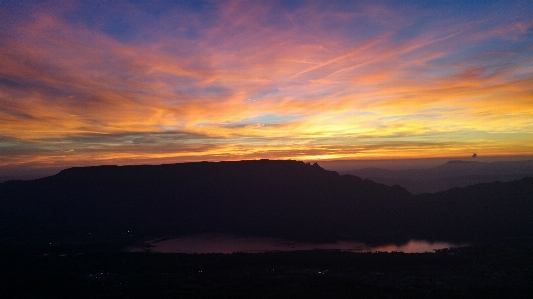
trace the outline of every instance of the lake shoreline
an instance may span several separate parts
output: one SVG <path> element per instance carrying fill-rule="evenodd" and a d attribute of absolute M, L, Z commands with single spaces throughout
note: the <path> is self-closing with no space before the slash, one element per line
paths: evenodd
<path fill-rule="evenodd" d="M 447 248 L 452 248 L 465 247 L 471 245 L 466 243 L 434 242 L 423 240 L 412 240 L 399 244 L 389 243 L 391 244 L 371 245 L 356 241 L 344 240 L 335 242 L 323 243 L 315 243 L 273 238 L 242 236 L 230 234 L 220 234 L 212 233 L 187 236 L 173 237 L 168 236 L 159 238 L 155 238 L 147 240 L 141 244 L 126 248 L 125 251 L 132 252 L 173 253 L 220 253 L 224 254 L 239 253 L 255 253 L 316 250 L 327 250 L 349 252 L 393 252 L 416 253 L 432 252 Z"/>

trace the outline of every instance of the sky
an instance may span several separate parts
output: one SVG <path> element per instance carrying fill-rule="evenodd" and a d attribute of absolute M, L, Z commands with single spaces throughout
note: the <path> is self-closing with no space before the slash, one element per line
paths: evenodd
<path fill-rule="evenodd" d="M 114 1 L 0 1 L 0 169 L 9 170 L 108 164 L 155 164 L 194 161 L 213 161 L 267 158 L 304 160 L 371 159 L 404 159 L 446 157 L 495 156 L 533 156 L 533 1 Z"/>

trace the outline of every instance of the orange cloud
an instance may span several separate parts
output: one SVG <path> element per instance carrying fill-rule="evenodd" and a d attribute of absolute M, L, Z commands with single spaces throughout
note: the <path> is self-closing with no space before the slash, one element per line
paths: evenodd
<path fill-rule="evenodd" d="M 230 1 L 210 4 L 198 11 L 177 7 L 153 14 L 145 7 L 130 3 L 106 8 L 130 25 L 116 29 L 106 19 L 110 14 L 96 10 L 83 16 L 84 4 L 78 3 L 61 10 L 58 4 L 35 6 L 0 33 L 0 151 L 0 164 L 48 163 L 81 164 L 116 162 L 214 160 L 254 158 L 332 159 L 366 157 L 407 157 L 454 156 L 477 149 L 494 154 L 530 154 L 533 126 L 533 57 L 531 53 L 531 21 L 492 11 L 474 20 L 448 19 L 421 8 L 361 3 L 346 7 L 318 2 L 292 8 L 277 3 L 263 4 Z M 116 33 L 123 29 L 129 33 Z"/>

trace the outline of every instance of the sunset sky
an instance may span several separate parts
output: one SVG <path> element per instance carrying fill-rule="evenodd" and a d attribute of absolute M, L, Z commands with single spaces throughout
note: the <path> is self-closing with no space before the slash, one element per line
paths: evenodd
<path fill-rule="evenodd" d="M 0 1 L 0 167 L 62 167 L 80 165 L 161 163 L 269 158 L 306 160 L 468 157 L 475 152 L 480 156 L 533 155 L 533 1 L 138 1 Z"/>

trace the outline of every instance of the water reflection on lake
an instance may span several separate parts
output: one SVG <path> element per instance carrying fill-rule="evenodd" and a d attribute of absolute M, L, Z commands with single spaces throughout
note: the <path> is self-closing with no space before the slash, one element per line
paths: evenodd
<path fill-rule="evenodd" d="M 224 234 L 203 234 L 201 235 L 190 236 L 175 238 L 156 239 L 146 242 L 147 246 L 131 248 L 127 251 L 136 252 L 140 252 L 145 251 L 163 253 L 228 253 L 240 252 L 251 253 L 256 252 L 279 251 L 311 250 L 315 249 L 330 250 L 337 250 L 355 252 L 380 251 L 385 252 L 401 251 L 407 253 L 433 252 L 435 250 L 444 248 L 466 246 L 444 242 L 435 242 L 433 243 L 421 240 L 412 240 L 405 244 L 401 245 L 388 245 L 372 247 L 365 245 L 367 244 L 351 241 L 342 241 L 334 243 L 324 243 L 320 244 L 312 243 L 305 243 L 269 238 L 264 238 L 242 237 Z"/>

